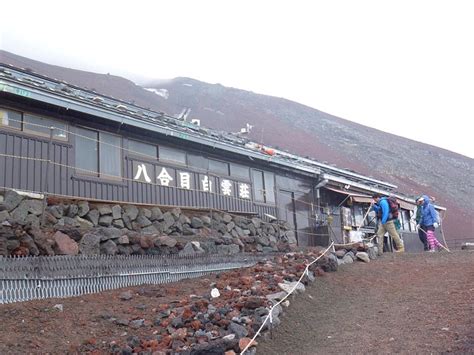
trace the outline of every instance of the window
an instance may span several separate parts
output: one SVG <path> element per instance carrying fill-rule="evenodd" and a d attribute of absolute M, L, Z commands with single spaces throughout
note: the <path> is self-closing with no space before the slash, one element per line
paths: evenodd
<path fill-rule="evenodd" d="M 177 163 L 185 165 L 186 163 L 186 156 L 185 152 L 180 150 L 168 147 L 160 146 L 159 149 L 159 157 L 160 161 L 166 161 L 174 163 Z"/>
<path fill-rule="evenodd" d="M 103 132 L 99 132 L 82 128 L 76 128 L 76 144 L 75 149 L 76 165 L 79 173 L 93 175 L 107 178 L 122 177 L 121 137 Z"/>
<path fill-rule="evenodd" d="M 121 137 L 102 132 L 100 132 L 99 135 L 100 144 L 99 145 L 99 162 L 100 174 L 106 177 L 121 177 L 122 173 L 121 150 Z"/>
<path fill-rule="evenodd" d="M 402 229 L 406 231 L 410 231 L 410 211 L 406 210 L 400 210 L 400 215 L 402 218 Z"/>
<path fill-rule="evenodd" d="M 230 166 L 230 172 L 231 176 L 238 177 L 242 177 L 246 179 L 249 179 L 249 168 L 245 166 L 237 164 L 231 163 Z"/>
<path fill-rule="evenodd" d="M 129 149 L 128 153 L 132 155 L 136 155 L 144 158 L 151 159 L 156 159 L 157 157 L 157 147 L 154 145 L 141 142 L 132 140 L 129 140 Z"/>
<path fill-rule="evenodd" d="M 20 112 L 15 111 L 2 108 L 0 108 L 0 126 L 7 126 L 13 128 L 20 129 L 21 131 L 22 117 L 22 113 Z"/>
<path fill-rule="evenodd" d="M 413 232 L 417 232 L 416 226 L 415 215 L 415 211 L 413 210 L 409 212 L 410 218 L 410 230 Z"/>
<path fill-rule="evenodd" d="M 275 203 L 275 191 L 274 174 L 272 173 L 265 172 L 264 175 L 264 185 L 265 191 L 264 189 L 266 203 Z"/>
<path fill-rule="evenodd" d="M 209 159 L 209 171 L 213 172 L 217 174 L 224 175 L 229 175 L 229 164 L 225 162 L 213 160 Z"/>
<path fill-rule="evenodd" d="M 76 167 L 78 168 L 78 172 L 82 174 L 94 174 L 98 173 L 98 164 L 99 160 L 98 151 L 98 132 L 85 129 L 81 128 L 76 128 L 76 134 L 77 132 L 75 149 Z"/>
<path fill-rule="evenodd" d="M 274 175 L 273 173 L 265 172 L 258 170 L 252 170 L 252 175 L 253 189 L 255 200 L 257 201 L 275 204 L 275 188 Z"/>
<path fill-rule="evenodd" d="M 209 162 L 208 159 L 202 156 L 198 155 L 188 154 L 188 166 L 200 169 L 207 171 L 209 166 Z"/>
<path fill-rule="evenodd" d="M 64 123 L 56 120 L 30 114 L 2 108 L 0 108 L 0 126 L 6 126 L 20 130 L 26 131 L 35 134 L 50 138 L 50 127 L 54 127 L 52 137 L 53 139 L 66 140 L 68 139 L 67 125 Z"/>
<path fill-rule="evenodd" d="M 23 130 L 31 132 L 42 136 L 49 137 L 50 135 L 50 127 L 54 127 L 52 133 L 52 138 L 54 139 L 67 140 L 67 124 L 51 119 L 26 113 L 25 113 L 23 117 L 23 124 L 24 122 Z"/>
<path fill-rule="evenodd" d="M 375 211 L 370 211 L 367 216 L 367 217 L 364 222 L 366 223 L 364 225 L 369 227 L 373 227 L 375 228 L 377 220 Z"/>
<path fill-rule="evenodd" d="M 352 225 L 358 226 L 361 226 L 363 223 L 364 213 L 364 209 L 363 207 L 359 205 L 355 205 L 354 207 L 353 205 L 353 211 L 352 218 L 353 216 Z"/>
<path fill-rule="evenodd" d="M 258 170 L 252 170 L 252 177 L 253 187 L 254 197 L 256 201 L 258 201 L 265 202 L 264 187 L 264 181 L 263 176 L 264 178 L 263 172 Z"/>

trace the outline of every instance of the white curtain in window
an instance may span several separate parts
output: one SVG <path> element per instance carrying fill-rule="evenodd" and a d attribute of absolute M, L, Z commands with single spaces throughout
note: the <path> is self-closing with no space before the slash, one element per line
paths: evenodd
<path fill-rule="evenodd" d="M 99 139 L 100 143 L 99 148 L 100 174 L 105 176 L 103 177 L 111 176 L 122 177 L 122 165 L 121 142 L 121 137 L 102 132 L 99 132 Z"/>

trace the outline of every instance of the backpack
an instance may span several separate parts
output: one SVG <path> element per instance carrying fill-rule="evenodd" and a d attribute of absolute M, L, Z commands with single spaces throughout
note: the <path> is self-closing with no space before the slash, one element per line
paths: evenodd
<path fill-rule="evenodd" d="M 399 215 L 399 204 L 396 197 L 392 196 L 384 198 L 387 200 L 389 207 L 389 219 L 398 219 Z M 382 218 L 382 210 L 380 209 L 377 214 L 378 219 L 379 218 Z"/>
<path fill-rule="evenodd" d="M 393 219 L 398 219 L 399 215 L 399 204 L 396 197 L 395 196 L 391 196 L 387 198 L 387 201 L 389 205 L 389 211 Z"/>

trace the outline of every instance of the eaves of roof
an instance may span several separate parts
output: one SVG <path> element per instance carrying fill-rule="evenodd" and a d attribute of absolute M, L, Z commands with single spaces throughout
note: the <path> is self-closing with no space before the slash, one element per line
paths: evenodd
<path fill-rule="evenodd" d="M 95 116 L 108 120 L 124 124 L 180 139 L 189 141 L 261 161 L 273 165 L 289 168 L 314 177 L 323 173 L 328 173 L 335 178 L 347 180 L 349 184 L 358 184 L 363 188 L 382 187 L 382 191 L 395 189 L 395 185 L 358 174 L 315 161 L 277 150 L 279 156 L 271 156 L 232 142 L 239 139 L 233 137 L 225 136 L 219 139 L 217 132 L 205 129 L 199 129 L 189 124 L 178 121 L 176 118 L 135 106 L 128 103 L 79 88 L 72 85 L 48 78 L 39 74 L 26 72 L 21 69 L 0 64 L 0 90 L 30 99 L 45 102 L 57 106 Z"/>

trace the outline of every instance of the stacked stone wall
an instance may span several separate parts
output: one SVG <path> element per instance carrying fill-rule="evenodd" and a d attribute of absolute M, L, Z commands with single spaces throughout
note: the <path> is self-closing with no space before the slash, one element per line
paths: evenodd
<path fill-rule="evenodd" d="M 0 255 L 16 255 L 20 256 L 35 255 L 71 255 L 82 254 L 91 255 L 104 254 L 108 255 L 181 254 L 208 253 L 233 254 L 241 252 L 269 252 L 288 251 L 297 245 L 293 233 L 285 222 L 277 221 L 267 222 L 257 217 L 249 217 L 218 211 L 185 211 L 178 208 L 143 207 L 130 204 L 112 204 L 81 201 L 50 199 L 44 204 L 43 200 L 32 198 L 10 190 L 0 193 Z"/>

